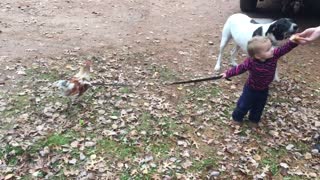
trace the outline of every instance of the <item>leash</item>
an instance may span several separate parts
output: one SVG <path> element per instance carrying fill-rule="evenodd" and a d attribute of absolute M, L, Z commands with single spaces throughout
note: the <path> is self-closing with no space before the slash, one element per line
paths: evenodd
<path fill-rule="evenodd" d="M 222 78 L 223 76 L 221 75 L 219 76 L 217 76 L 206 78 L 197 79 L 193 80 L 181 81 L 170 83 L 169 85 L 184 84 L 191 83 L 195 83 L 204 81 L 217 80 Z M 231 81 L 231 79 L 227 78 L 225 78 L 226 80 Z"/>

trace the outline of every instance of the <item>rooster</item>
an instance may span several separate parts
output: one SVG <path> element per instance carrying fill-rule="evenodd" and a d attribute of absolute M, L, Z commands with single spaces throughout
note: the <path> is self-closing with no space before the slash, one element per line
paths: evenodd
<path fill-rule="evenodd" d="M 68 96 L 78 97 L 88 90 L 91 85 L 90 80 L 90 73 L 91 63 L 90 61 L 86 61 L 82 67 L 81 67 L 79 72 L 71 78 L 67 80 L 59 80 L 54 83 L 53 86 L 58 88 L 62 93 L 63 95 Z"/>

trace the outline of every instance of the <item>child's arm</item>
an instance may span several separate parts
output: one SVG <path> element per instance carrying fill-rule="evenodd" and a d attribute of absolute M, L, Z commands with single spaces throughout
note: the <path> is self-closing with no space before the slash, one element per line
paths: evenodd
<path fill-rule="evenodd" d="M 288 43 L 287 41 L 283 46 L 276 48 L 275 47 L 274 54 L 274 58 L 276 58 L 277 59 L 286 54 L 289 52 L 298 45 L 298 43 L 299 39 L 298 41 L 299 36 L 295 35 L 292 35 L 289 39 Z"/>
<path fill-rule="evenodd" d="M 238 75 L 243 73 L 247 71 L 248 69 L 249 71 L 250 65 L 250 58 L 247 58 L 244 62 L 235 67 L 232 68 L 228 70 L 224 73 L 222 74 L 223 78 L 230 78 L 230 77 Z"/>

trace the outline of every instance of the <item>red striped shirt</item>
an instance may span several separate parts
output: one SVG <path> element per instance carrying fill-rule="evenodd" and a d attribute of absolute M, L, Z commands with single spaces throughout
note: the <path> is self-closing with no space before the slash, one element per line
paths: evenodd
<path fill-rule="evenodd" d="M 249 71 L 249 76 L 246 83 L 248 85 L 255 90 L 264 90 L 268 89 L 269 85 L 273 81 L 275 74 L 278 59 L 282 56 L 289 52 L 294 48 L 298 45 L 297 44 L 293 42 L 289 41 L 288 42 L 283 45 L 283 46 L 276 48 L 275 48 L 273 57 L 263 62 L 260 61 L 250 57 L 245 59 L 245 61 L 237 66 L 230 69 L 226 72 L 226 77 L 229 78 L 243 73 L 247 71 Z"/>

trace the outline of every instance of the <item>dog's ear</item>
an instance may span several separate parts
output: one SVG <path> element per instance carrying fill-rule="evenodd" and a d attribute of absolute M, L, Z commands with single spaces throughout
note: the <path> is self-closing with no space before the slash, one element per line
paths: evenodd
<path fill-rule="evenodd" d="M 263 31 L 262 26 L 258 28 L 253 32 L 252 37 L 258 36 L 262 36 Z"/>
<path fill-rule="evenodd" d="M 272 24 L 271 24 L 265 34 L 266 36 L 271 33 L 272 34 L 276 34 L 277 33 L 279 28 L 278 29 L 278 24 L 276 23 Z"/>
<path fill-rule="evenodd" d="M 283 29 L 282 31 L 283 27 L 281 27 L 281 24 L 277 23 L 275 23 L 271 25 L 270 26 L 265 35 L 265 36 L 272 35 L 274 36 L 275 40 L 282 40 L 286 37 L 284 37 Z"/>
<path fill-rule="evenodd" d="M 272 24 L 269 28 L 271 32 L 277 32 L 278 30 L 278 24 Z"/>

